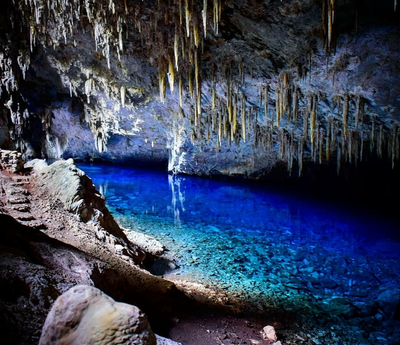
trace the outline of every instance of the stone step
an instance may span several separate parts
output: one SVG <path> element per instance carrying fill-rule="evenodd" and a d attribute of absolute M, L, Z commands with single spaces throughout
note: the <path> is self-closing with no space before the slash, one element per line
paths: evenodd
<path fill-rule="evenodd" d="M 29 200 L 26 196 L 20 195 L 14 195 L 7 198 L 9 203 L 12 204 L 29 204 Z"/>
<path fill-rule="evenodd" d="M 23 212 L 30 212 L 30 208 L 29 204 L 24 203 L 22 204 L 13 204 L 11 205 L 11 209 L 16 211 Z"/>
<path fill-rule="evenodd" d="M 35 220 L 35 217 L 30 213 L 25 212 L 21 212 L 14 210 L 13 209 L 10 213 L 10 215 L 14 218 L 18 220 L 24 221 L 28 221 Z"/>

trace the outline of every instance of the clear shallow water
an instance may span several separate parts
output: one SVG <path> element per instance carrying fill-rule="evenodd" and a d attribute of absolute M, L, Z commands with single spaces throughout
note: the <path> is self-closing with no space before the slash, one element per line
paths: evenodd
<path fill-rule="evenodd" d="M 119 223 L 126 228 L 138 229 L 160 240 L 176 259 L 178 268 L 172 273 L 176 276 L 216 285 L 235 295 L 247 300 L 260 310 L 272 306 L 312 315 L 327 315 L 331 318 L 349 322 L 365 343 L 396 344 L 395 339 L 400 339 L 399 323 L 400 315 L 400 231 L 398 226 L 370 213 L 360 213 L 349 207 L 291 196 L 254 185 L 237 184 L 185 176 L 173 176 L 157 171 L 100 165 L 79 164 L 80 168 L 90 176 L 99 190 L 106 196 L 108 206 Z M 364 334 L 363 328 L 368 329 L 368 335 Z"/>

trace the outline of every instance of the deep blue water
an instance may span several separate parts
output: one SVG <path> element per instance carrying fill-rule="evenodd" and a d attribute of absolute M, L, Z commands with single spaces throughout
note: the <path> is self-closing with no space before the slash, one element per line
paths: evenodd
<path fill-rule="evenodd" d="M 233 183 L 186 176 L 172 176 L 160 171 L 101 165 L 78 164 L 92 178 L 96 186 L 107 198 L 107 205 L 119 223 L 128 228 L 139 230 L 160 240 L 176 260 L 177 269 L 170 276 L 217 285 L 230 292 L 251 300 L 261 308 L 263 304 L 271 303 L 295 311 L 306 306 L 349 320 L 361 320 L 363 324 L 380 322 L 386 333 L 380 336 L 368 335 L 373 340 L 386 339 L 388 345 L 397 334 L 400 309 L 400 231 L 397 225 L 369 210 L 363 212 L 350 206 L 283 193 L 253 184 Z"/>

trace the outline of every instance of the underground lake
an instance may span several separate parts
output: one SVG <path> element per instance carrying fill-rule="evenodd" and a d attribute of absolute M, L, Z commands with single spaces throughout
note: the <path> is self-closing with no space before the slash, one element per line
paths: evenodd
<path fill-rule="evenodd" d="M 85 163 L 79 163 L 78 167 L 89 175 L 97 188 L 106 198 L 107 206 L 122 227 L 139 231 L 155 238 L 165 246 L 169 262 L 161 261 L 154 264 L 152 273 L 174 281 L 185 280 L 216 287 L 243 301 L 248 308 L 259 314 L 272 308 L 286 310 L 332 329 L 338 325 L 347 332 L 351 344 L 396 344 L 400 336 L 400 233 L 398 224 L 378 214 L 351 208 L 347 205 L 280 191 L 256 184 L 168 174 L 157 170 Z"/>

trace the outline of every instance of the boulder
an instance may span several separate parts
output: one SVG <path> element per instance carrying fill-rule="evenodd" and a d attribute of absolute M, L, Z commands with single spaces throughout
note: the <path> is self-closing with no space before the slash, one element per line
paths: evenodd
<path fill-rule="evenodd" d="M 98 289 L 90 286 L 81 285 L 77 285 L 66 292 L 57 299 L 46 319 L 40 340 L 39 345 L 61 344 L 78 345 L 92 344 L 103 345 L 121 344 L 142 345 L 156 345 L 157 341 L 155 336 L 151 329 L 147 319 L 143 312 L 136 307 L 132 305 L 117 302 Z"/>

